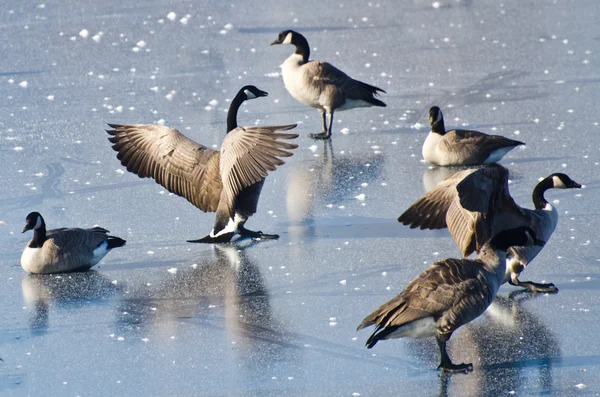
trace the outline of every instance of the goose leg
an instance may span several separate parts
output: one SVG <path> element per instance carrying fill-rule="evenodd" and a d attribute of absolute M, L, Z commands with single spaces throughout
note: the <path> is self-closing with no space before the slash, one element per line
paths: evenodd
<path fill-rule="evenodd" d="M 509 283 L 512 285 L 524 288 L 531 292 L 538 293 L 558 293 L 558 288 L 552 283 L 537 283 L 529 281 L 521 281 L 516 278 L 513 281 L 512 277 Z"/>
<path fill-rule="evenodd" d="M 466 373 L 472 371 L 473 367 L 472 363 L 453 364 L 446 350 L 446 343 L 450 336 L 451 335 L 439 335 L 439 333 L 436 337 L 437 342 L 440 349 L 440 353 L 441 359 L 439 364 L 438 369 L 441 369 L 443 373 L 452 373 L 461 372 Z"/>
<path fill-rule="evenodd" d="M 330 111 L 330 118 L 329 127 L 327 128 L 326 116 L 327 112 L 328 111 L 324 110 L 321 112 L 322 116 L 322 122 L 323 132 L 318 134 L 310 134 L 310 136 L 314 139 L 330 139 L 331 135 L 331 130 L 333 119 L 333 111 Z"/>
<path fill-rule="evenodd" d="M 280 235 L 274 234 L 265 234 L 260 231 L 252 231 L 247 229 L 242 225 L 238 225 L 238 232 L 241 236 L 267 240 L 272 239 L 278 239 Z"/>

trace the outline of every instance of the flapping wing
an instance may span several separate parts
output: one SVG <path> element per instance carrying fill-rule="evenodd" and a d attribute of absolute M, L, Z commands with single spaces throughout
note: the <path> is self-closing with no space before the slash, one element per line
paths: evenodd
<path fill-rule="evenodd" d="M 159 125 L 125 125 L 109 124 L 113 129 L 107 131 L 113 144 L 112 148 L 118 152 L 117 157 L 129 172 L 135 173 L 141 178 L 152 178 L 171 192 L 185 198 L 195 206 L 206 212 L 212 212 L 216 211 L 222 189 L 222 184 L 219 172 L 219 152 L 206 147 L 191 140 L 175 129 Z"/>
<path fill-rule="evenodd" d="M 446 214 L 452 203 L 458 197 L 457 193 L 456 186 L 467 176 L 476 171 L 476 169 L 468 169 L 451 175 L 440 183 L 433 189 L 428 192 L 408 208 L 398 219 L 398 221 L 413 228 L 428 229 L 440 229 L 448 227 L 446 218 Z"/>
<path fill-rule="evenodd" d="M 234 217 L 235 198 L 242 189 L 258 182 L 267 176 L 270 171 L 274 171 L 277 166 L 284 164 L 282 158 L 292 156 L 292 152 L 288 151 L 298 147 L 298 145 L 282 141 L 297 138 L 299 134 L 277 133 L 277 131 L 283 131 L 295 128 L 296 124 L 283 126 L 239 127 L 229 132 L 223 142 L 221 149 L 221 160 L 220 169 L 223 187 L 223 191 L 219 213 L 223 207 L 228 211 L 230 217 Z"/>

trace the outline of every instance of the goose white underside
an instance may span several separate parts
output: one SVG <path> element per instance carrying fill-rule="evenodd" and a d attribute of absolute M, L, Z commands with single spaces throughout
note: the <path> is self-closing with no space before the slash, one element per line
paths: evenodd
<path fill-rule="evenodd" d="M 89 263 L 90 266 L 95 266 L 103 257 L 107 255 L 110 250 L 109 248 L 108 250 L 108 241 L 105 241 L 97 247 L 93 252 L 93 256 Z"/>
<path fill-rule="evenodd" d="M 238 228 L 241 223 L 245 222 L 247 218 L 241 215 L 236 212 L 234 218 L 230 218 L 228 223 L 225 228 L 224 228 L 215 234 L 213 229 L 210 234 L 210 237 L 214 238 L 229 233 L 234 233 L 234 235 L 240 234 Z"/>
<path fill-rule="evenodd" d="M 431 317 L 427 317 L 417 320 L 413 321 L 402 326 L 393 332 L 387 335 L 384 339 L 393 339 L 406 337 L 415 338 L 422 338 L 435 336 L 436 329 L 435 328 L 435 320 Z"/>
<path fill-rule="evenodd" d="M 36 273 L 38 271 L 37 267 L 33 266 L 36 257 L 40 251 L 41 248 L 34 248 L 26 247 L 23 252 L 21 258 L 21 264 L 22 268 L 28 272 L 32 273 Z"/>
<path fill-rule="evenodd" d="M 512 147 L 506 147 L 498 149 L 492 152 L 484 162 L 484 164 L 488 164 L 497 162 L 503 158 L 507 153 L 513 149 L 515 148 L 511 146 Z"/>

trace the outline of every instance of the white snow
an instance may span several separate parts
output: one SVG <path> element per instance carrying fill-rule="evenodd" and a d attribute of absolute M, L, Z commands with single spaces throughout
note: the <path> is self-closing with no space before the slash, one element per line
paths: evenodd
<path fill-rule="evenodd" d="M 175 20 L 177 16 L 175 12 L 172 11 L 167 14 L 167 19 L 172 20 L 170 21 L 174 21 Z"/>

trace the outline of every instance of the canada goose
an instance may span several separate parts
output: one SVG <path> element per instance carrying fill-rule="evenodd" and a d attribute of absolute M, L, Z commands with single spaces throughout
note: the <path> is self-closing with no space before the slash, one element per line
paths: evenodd
<path fill-rule="evenodd" d="M 377 327 L 365 344 L 370 349 L 380 340 L 405 337 L 418 338 L 435 336 L 440 350 L 440 368 L 445 372 L 467 372 L 472 370 L 472 364 L 453 364 L 446 351 L 446 343 L 456 329 L 480 316 L 491 303 L 501 284 L 504 276 L 506 259 L 505 252 L 510 246 L 519 245 L 543 244 L 529 227 L 521 227 L 500 232 L 484 244 L 476 259 L 446 259 L 436 262 L 426 270 L 411 281 L 401 293 L 366 317 L 359 326 L 357 330 L 373 325 Z"/>
<path fill-rule="evenodd" d="M 411 228 L 432 229 L 439 229 L 447 227 L 465 257 L 474 252 L 478 252 L 483 242 L 493 233 L 520 225 L 525 225 L 533 229 L 540 239 L 548 241 L 556 228 L 558 220 L 558 212 L 543 196 L 548 189 L 581 188 L 581 185 L 562 173 L 554 173 L 545 178 L 535 186 L 532 197 L 535 210 L 519 207 L 510 195 L 508 184 L 508 170 L 496 163 L 477 170 L 472 169 L 459 172 L 453 175 L 426 194 L 405 211 L 397 220 Z M 531 261 L 535 258 L 542 248 L 537 246 L 511 247 L 507 253 L 508 258 L 506 274 L 503 283 L 508 282 L 512 285 L 522 287 L 534 292 L 555 292 L 559 290 L 552 284 L 544 284 L 518 280 L 519 275 Z"/>
<path fill-rule="evenodd" d="M 320 61 L 309 61 L 310 49 L 306 38 L 298 32 L 291 30 L 285 30 L 280 33 L 278 39 L 272 42 L 271 45 L 282 44 L 293 44 L 296 48 L 296 52 L 286 59 L 282 66 L 282 73 L 285 86 L 291 96 L 303 104 L 317 109 L 321 112 L 322 122 L 322 133 L 310 135 L 315 139 L 327 139 L 331 137 L 334 112 L 361 107 L 369 107 L 373 106 L 386 107 L 385 103 L 375 98 L 379 91 L 385 93 L 383 89 L 353 79 L 329 63 Z M 328 126 L 327 124 L 326 113 L 330 114 Z"/>
<path fill-rule="evenodd" d="M 479 165 L 497 162 L 507 153 L 515 147 L 525 143 L 497 135 L 489 135 L 477 131 L 465 130 L 454 130 L 446 131 L 442 112 L 438 106 L 430 107 L 429 118 L 431 129 L 423 145 L 422 152 L 424 160 L 432 164 L 441 166 L 460 165 Z"/>
<path fill-rule="evenodd" d="M 227 117 L 227 134 L 222 143 L 220 152 L 194 142 L 175 129 L 160 125 L 126 125 L 108 124 L 114 130 L 107 130 L 121 164 L 141 178 L 152 178 L 171 192 L 183 197 L 204 212 L 216 212 L 216 221 L 210 234 L 198 240 L 188 240 L 189 242 L 212 243 L 228 242 L 235 234 L 264 239 L 277 239 L 279 235 L 270 235 L 245 229 L 244 225 L 247 219 L 256 212 L 259 197 L 266 175 L 285 162 L 280 158 L 292 156 L 291 150 L 299 145 L 279 141 L 298 138 L 297 134 L 275 133 L 295 128 L 296 124 L 281 126 L 261 126 L 243 127 L 237 125 L 237 112 L 243 101 L 269 95 L 254 86 L 243 86 L 231 102 Z"/>
<path fill-rule="evenodd" d="M 62 228 L 47 231 L 44 219 L 38 212 L 32 212 L 26 216 L 26 223 L 22 233 L 33 229 L 34 233 L 32 240 L 26 246 L 21 257 L 21 266 L 27 272 L 37 274 L 46 274 L 87 270 L 98 263 L 111 249 L 125 245 L 126 241 L 120 238 L 108 235 L 109 231 L 100 227 L 95 227 L 90 229 L 70 228 Z"/>

